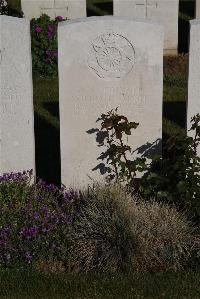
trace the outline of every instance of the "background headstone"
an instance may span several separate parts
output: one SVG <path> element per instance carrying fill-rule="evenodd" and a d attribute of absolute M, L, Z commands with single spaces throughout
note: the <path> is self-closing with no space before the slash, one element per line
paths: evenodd
<path fill-rule="evenodd" d="M 196 0 L 196 18 L 199 19 L 200 17 L 200 0 Z"/>
<path fill-rule="evenodd" d="M 128 117 L 129 121 L 135 121 L 140 123 L 138 129 L 133 132 L 129 139 L 129 143 L 134 151 L 144 145 L 156 144 L 161 140 L 162 132 L 163 49 L 164 32 L 163 27 L 152 22 L 144 22 L 108 16 L 109 17 L 93 17 L 76 21 L 63 22 L 58 29 L 59 84 L 61 151 L 61 175 L 62 183 L 66 185 L 84 185 L 92 182 L 89 178 L 102 179 L 99 170 L 91 171 L 102 161 L 97 159 L 103 150 L 96 141 L 96 134 L 90 134 L 92 129 L 100 128 L 100 124 L 95 123 L 98 117 L 110 110 L 119 107 L 119 112 Z"/>
<path fill-rule="evenodd" d="M 178 18 L 179 4 L 179 0 L 113 0 L 114 12 L 115 16 L 136 18 L 141 19 L 152 20 L 161 22 L 165 28 L 164 51 L 164 55 L 176 55 L 178 46 Z"/>
<path fill-rule="evenodd" d="M 198 113 L 200 113 L 200 21 L 198 20 L 194 20 L 190 22 L 190 40 L 189 69 L 188 90 L 188 98 L 187 119 L 187 128 L 190 129 L 191 125 L 190 121 L 192 117 Z M 200 147 L 198 151 L 199 153 L 200 156 Z M 191 132 L 188 133 L 191 134 Z"/>
<path fill-rule="evenodd" d="M 32 80 L 31 53 L 29 21 L 22 19 L 4 16 L 0 16 L 0 174 L 7 172 L 35 169 L 34 134 L 33 107 Z"/>
<path fill-rule="evenodd" d="M 65 18 L 72 19 L 84 17 L 86 16 L 86 0 L 21 0 L 21 4 L 22 10 L 23 11 L 26 18 L 30 19 L 34 18 L 38 18 L 43 14 L 49 15 L 53 20 L 56 16 L 61 16 Z"/>

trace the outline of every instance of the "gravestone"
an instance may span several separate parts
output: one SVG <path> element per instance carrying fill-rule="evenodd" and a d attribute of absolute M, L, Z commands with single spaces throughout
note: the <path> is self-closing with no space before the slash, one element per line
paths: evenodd
<path fill-rule="evenodd" d="M 113 0 L 114 12 L 115 16 L 136 18 L 141 19 L 152 20 L 160 22 L 164 25 L 165 29 L 164 48 L 164 55 L 176 55 L 178 46 L 178 18 L 179 4 L 179 0 Z"/>
<path fill-rule="evenodd" d="M 200 17 L 200 0 L 196 0 L 196 18 L 199 19 Z"/>
<path fill-rule="evenodd" d="M 191 127 L 191 118 L 198 113 L 200 114 L 200 20 L 192 20 L 194 21 L 190 21 L 190 41 L 189 62 L 189 69 L 188 90 L 188 98 L 187 119 L 187 128 L 190 129 Z M 198 150 L 199 156 L 200 154 L 200 147 Z M 188 133 L 191 134 L 191 132 Z"/>
<path fill-rule="evenodd" d="M 161 139 L 162 133 L 162 98 L 163 64 L 163 43 L 164 33 L 163 27 L 152 22 L 134 21 L 130 19 L 107 16 L 103 17 L 92 17 L 75 21 L 63 22 L 58 28 L 59 63 L 60 123 L 61 145 L 61 159 L 62 183 L 66 185 L 81 186 L 92 182 L 90 178 L 101 180 L 100 169 L 92 170 L 103 161 L 97 160 L 103 150 L 96 141 L 95 129 L 100 128 L 100 124 L 96 123 L 97 118 L 108 111 L 117 107 L 120 114 L 124 114 L 131 121 L 139 122 L 138 128 L 129 139 L 129 143 L 135 151 L 134 155 L 138 155 L 138 148 L 144 145 L 156 147 Z M 161 148 L 157 148 L 158 153 Z"/>
<path fill-rule="evenodd" d="M 25 170 L 35 169 L 34 136 L 33 105 L 32 80 L 31 53 L 29 22 L 23 19 L 4 16 L 0 16 L 0 174 L 7 172 L 17 172 Z"/>
<path fill-rule="evenodd" d="M 22 11 L 23 11 L 26 18 L 30 19 L 34 18 L 38 18 L 43 14 L 49 15 L 53 20 L 56 16 L 61 16 L 65 18 L 72 19 L 84 17 L 86 16 L 86 0 L 21 0 Z"/>

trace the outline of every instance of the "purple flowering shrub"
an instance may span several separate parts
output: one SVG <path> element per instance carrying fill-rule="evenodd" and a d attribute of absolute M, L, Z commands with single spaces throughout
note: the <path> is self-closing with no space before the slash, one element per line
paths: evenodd
<path fill-rule="evenodd" d="M 70 242 L 70 234 L 72 223 L 76 214 L 76 206 L 78 202 L 78 192 L 71 189 L 67 190 L 63 187 L 60 189 L 52 184 L 48 185 L 42 180 L 33 184 L 32 171 L 27 172 L 6 174 L 0 177 L 0 267 L 22 267 L 28 265 L 35 265 L 40 260 L 51 260 L 62 261 L 67 263 L 69 251 L 68 250 Z"/>
<path fill-rule="evenodd" d="M 51 20 L 49 16 L 43 14 L 40 18 L 31 20 L 31 25 L 32 47 L 32 57 L 33 73 L 37 75 L 50 77 L 57 76 L 58 72 L 58 68 L 57 66 L 58 62 L 57 31 L 57 24 L 65 19 L 61 16 L 56 17 L 55 20 Z"/>

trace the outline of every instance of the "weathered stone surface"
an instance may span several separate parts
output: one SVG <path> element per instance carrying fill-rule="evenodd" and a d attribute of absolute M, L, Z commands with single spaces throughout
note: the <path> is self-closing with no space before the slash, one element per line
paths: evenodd
<path fill-rule="evenodd" d="M 46 14 L 48 15 L 53 19 L 57 16 L 61 16 L 65 18 L 72 19 L 80 18 L 86 16 L 86 0 L 21 0 L 22 11 L 24 12 L 26 18 L 30 19 L 35 18 L 39 18 L 42 14 Z"/>
<path fill-rule="evenodd" d="M 31 51 L 30 42 L 30 35 L 29 22 L 23 19 L 4 16 L 0 16 L 0 174 L 7 172 L 35 169 L 34 136 L 33 105 L 32 82 Z"/>
<path fill-rule="evenodd" d="M 187 126 L 189 130 L 191 126 L 190 122 L 192 117 L 198 113 L 200 113 L 200 21 L 198 20 L 194 20 L 190 22 L 190 41 L 189 62 L 189 69 L 188 90 L 188 97 L 187 118 Z M 200 147 L 198 150 L 199 156 L 200 154 Z M 188 133 L 191 134 L 191 132 Z"/>
<path fill-rule="evenodd" d="M 59 25 L 58 33 L 59 55 L 59 77 L 60 111 L 61 154 L 62 174 L 62 183 L 66 185 L 82 185 L 93 182 L 89 178 L 100 180 L 101 176 L 99 170 L 91 170 L 103 161 L 97 159 L 103 150 L 96 141 L 96 134 L 91 134 L 91 129 L 101 128 L 95 121 L 101 114 L 118 107 L 120 113 L 124 114 L 131 121 L 140 122 L 138 129 L 134 131 L 128 142 L 134 151 L 144 145 L 157 144 L 162 135 L 162 99 L 163 65 L 163 46 L 164 32 L 163 27 L 152 22 L 144 22 L 108 16 L 109 17 L 93 17 L 76 21 L 65 22 Z M 134 155 L 138 154 L 137 150 Z"/>
<path fill-rule="evenodd" d="M 196 18 L 199 19 L 200 17 L 200 0 L 196 0 Z"/>
<path fill-rule="evenodd" d="M 164 25 L 165 29 L 164 50 L 164 54 L 168 55 L 172 55 L 177 54 L 178 40 L 178 18 L 179 4 L 179 0 L 113 0 L 114 12 L 115 16 L 136 18 L 141 19 L 152 20 L 161 22 Z"/>

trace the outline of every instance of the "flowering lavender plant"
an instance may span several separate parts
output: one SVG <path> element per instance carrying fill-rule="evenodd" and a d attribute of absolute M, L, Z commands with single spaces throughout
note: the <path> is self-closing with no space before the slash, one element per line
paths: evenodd
<path fill-rule="evenodd" d="M 62 16 L 56 16 L 55 20 L 51 20 L 49 16 L 43 15 L 37 19 L 33 19 L 31 22 L 32 48 L 33 72 L 37 75 L 52 77 L 53 76 L 57 76 L 58 72 L 57 67 L 58 57 L 57 59 L 58 54 L 57 45 L 57 27 L 58 23 L 65 20 Z"/>
<path fill-rule="evenodd" d="M 75 207 L 79 197 L 79 193 L 71 189 L 67 190 L 63 187 L 59 188 L 52 184 L 46 184 L 43 180 L 33 183 L 32 175 L 32 171 L 20 173 L 15 173 L 5 174 L 0 177 L 0 267 L 5 267 L 14 266 L 21 267 L 27 265 L 34 265 L 39 260 L 51 260 L 68 261 L 68 251 L 70 240 L 70 236 L 71 226 L 76 215 L 76 211 Z"/>

